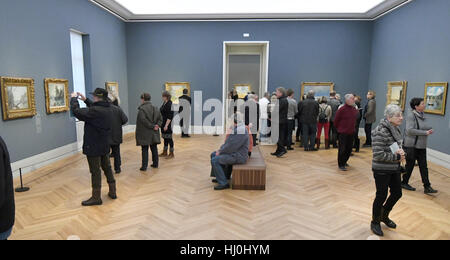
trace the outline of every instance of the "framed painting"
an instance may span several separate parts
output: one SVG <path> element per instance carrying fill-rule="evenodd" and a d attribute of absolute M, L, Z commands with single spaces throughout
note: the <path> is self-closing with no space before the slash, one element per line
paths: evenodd
<path fill-rule="evenodd" d="M 424 102 L 426 107 L 424 112 L 427 113 L 441 115 L 445 115 L 446 103 L 447 94 L 448 90 L 448 83 L 426 83 L 425 88 Z"/>
<path fill-rule="evenodd" d="M 299 97 L 303 97 L 306 94 L 312 89 L 315 93 L 315 97 L 318 98 L 324 96 L 328 98 L 330 94 L 334 89 L 335 84 L 331 82 L 303 82 L 301 88 L 301 96 Z"/>
<path fill-rule="evenodd" d="M 394 82 L 388 82 L 387 101 L 386 106 L 392 104 L 393 104 L 397 105 L 401 107 L 404 112 L 405 108 L 406 101 L 407 85 L 407 81 L 396 81 Z"/>
<path fill-rule="evenodd" d="M 239 99 L 243 99 L 247 96 L 250 91 L 251 93 L 251 85 L 247 84 L 235 84 L 234 86 L 234 90 L 235 90 L 239 98 Z"/>
<path fill-rule="evenodd" d="M 65 112 L 69 110 L 69 84 L 68 80 L 62 79 L 56 79 L 48 78 L 44 80 L 45 93 L 46 101 L 46 108 L 47 114 L 51 114 L 56 113 Z"/>
<path fill-rule="evenodd" d="M 174 83 L 176 82 L 168 82 L 165 84 L 165 88 L 171 95 L 173 104 L 179 104 L 179 97 L 183 96 L 183 90 L 186 89 L 188 90 L 188 96 L 192 95 L 191 94 L 191 92 L 190 83 L 184 82 Z"/>
<path fill-rule="evenodd" d="M 108 97 L 112 100 L 116 99 L 113 97 L 119 98 L 119 86 L 117 82 L 106 82 L 105 84 L 105 88 L 108 92 Z"/>
<path fill-rule="evenodd" d="M 33 117 L 36 113 L 35 97 L 34 80 L 30 78 L 23 78 L 1 77 L 0 79 L 3 116 L 4 121 L 11 120 L 20 118 L 24 118 Z"/>

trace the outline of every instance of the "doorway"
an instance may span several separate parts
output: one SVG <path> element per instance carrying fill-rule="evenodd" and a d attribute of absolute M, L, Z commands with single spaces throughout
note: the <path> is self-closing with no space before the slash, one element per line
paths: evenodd
<path fill-rule="evenodd" d="M 269 56 L 269 41 L 225 41 L 223 48 L 223 121 L 223 125 L 220 126 L 221 130 L 225 130 L 227 119 L 231 116 L 229 110 L 228 94 L 236 85 L 248 85 L 253 93 L 254 91 L 260 99 L 268 90 L 268 78 Z"/>

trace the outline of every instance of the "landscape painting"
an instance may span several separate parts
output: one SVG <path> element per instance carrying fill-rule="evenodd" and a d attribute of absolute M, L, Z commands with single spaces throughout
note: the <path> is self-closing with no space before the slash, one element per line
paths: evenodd
<path fill-rule="evenodd" d="M 22 78 L 0 77 L 1 93 L 3 116 L 3 120 L 11 120 L 21 118 L 29 117 L 33 117 L 36 113 L 34 93 L 34 80 L 27 78 Z"/>
<path fill-rule="evenodd" d="M 397 81 L 393 82 L 388 82 L 387 100 L 386 105 L 394 104 L 397 105 L 402 108 L 403 112 L 405 109 L 406 99 L 407 85 L 407 81 Z"/>
<path fill-rule="evenodd" d="M 165 84 L 165 89 L 170 93 L 172 97 L 171 100 L 173 103 L 174 104 L 179 104 L 179 97 L 183 96 L 183 92 L 185 88 L 186 89 L 188 90 L 188 96 L 190 96 L 190 91 L 191 91 L 190 87 L 190 83 L 184 82 L 182 82 L 176 83 L 169 82 Z"/>
<path fill-rule="evenodd" d="M 234 90 L 235 90 L 237 94 L 239 99 L 243 99 L 247 96 L 250 91 L 251 93 L 251 85 L 245 84 L 238 84 L 234 85 Z"/>
<path fill-rule="evenodd" d="M 330 82 L 303 82 L 301 88 L 301 97 L 302 97 L 312 90 L 315 92 L 315 98 L 318 99 L 324 96 L 328 98 L 330 94 L 334 89 L 334 83 Z"/>
<path fill-rule="evenodd" d="M 69 109 L 69 97 L 68 80 L 60 79 L 45 79 L 44 83 L 45 87 L 46 99 L 46 109 L 48 114 L 50 114 L 68 111 Z"/>
<path fill-rule="evenodd" d="M 428 113 L 441 115 L 445 115 L 446 103 L 447 94 L 448 88 L 448 83 L 426 83 L 425 90 L 425 94 L 424 99 L 426 107 L 425 109 L 425 113 Z"/>

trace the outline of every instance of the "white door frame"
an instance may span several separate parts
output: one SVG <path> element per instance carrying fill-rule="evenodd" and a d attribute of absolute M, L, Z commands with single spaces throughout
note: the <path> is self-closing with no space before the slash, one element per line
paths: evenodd
<path fill-rule="evenodd" d="M 224 41 L 223 44 L 223 102 L 224 106 L 222 118 L 223 118 L 223 126 L 221 126 L 222 130 L 225 130 L 226 124 L 227 119 L 228 107 L 227 99 L 228 95 L 229 57 L 228 48 L 226 47 L 233 46 L 247 46 L 245 47 L 254 46 L 263 47 L 262 53 L 249 52 L 235 53 L 232 54 L 247 55 L 261 55 L 261 67 L 260 74 L 261 72 L 260 88 L 261 96 L 268 91 L 268 81 L 269 63 L 269 59 L 270 41 Z"/>

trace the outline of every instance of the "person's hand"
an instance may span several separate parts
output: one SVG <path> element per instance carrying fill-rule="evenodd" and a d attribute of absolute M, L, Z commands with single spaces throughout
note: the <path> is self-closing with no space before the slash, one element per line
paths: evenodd
<path fill-rule="evenodd" d="M 164 129 L 164 131 L 168 131 L 168 126 L 165 126 Z"/>
<path fill-rule="evenodd" d="M 253 126 L 253 124 L 251 123 L 249 123 L 248 127 L 251 129 Z"/>
<path fill-rule="evenodd" d="M 405 159 L 406 154 L 405 153 L 403 149 L 401 149 L 397 151 L 397 155 L 398 154 L 401 156 L 400 161 L 404 161 Z"/>
<path fill-rule="evenodd" d="M 159 126 L 157 124 L 154 128 L 155 131 L 158 131 L 159 130 Z"/>
<path fill-rule="evenodd" d="M 71 94 L 72 99 L 73 98 L 78 98 L 78 93 L 74 92 Z"/>
<path fill-rule="evenodd" d="M 427 131 L 427 135 L 432 135 L 434 132 L 434 130 L 432 129 Z"/>
<path fill-rule="evenodd" d="M 218 151 L 216 151 L 216 156 L 219 156 L 220 154 L 220 152 Z"/>
<path fill-rule="evenodd" d="M 86 101 L 87 98 L 81 93 L 79 92 L 77 93 L 80 98 L 82 101 Z"/>

